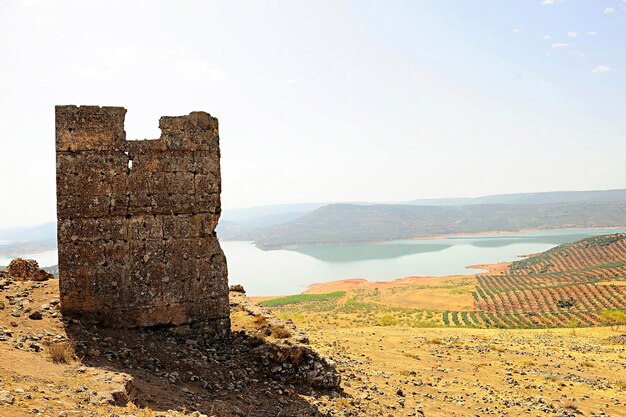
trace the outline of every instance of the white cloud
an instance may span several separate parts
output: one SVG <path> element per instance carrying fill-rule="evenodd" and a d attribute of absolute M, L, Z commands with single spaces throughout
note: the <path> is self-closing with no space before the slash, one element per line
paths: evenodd
<path fill-rule="evenodd" d="M 516 28 L 512 30 L 513 32 L 518 33 L 522 31 L 520 28 Z"/>
<path fill-rule="evenodd" d="M 615 12 L 614 8 L 610 7 L 608 7 L 604 9 L 604 14 L 611 14 Z"/>
<path fill-rule="evenodd" d="M 190 59 L 186 60 L 180 61 L 176 67 L 176 71 L 189 78 L 198 78 L 204 81 L 215 81 L 222 80 L 227 78 L 222 70 L 206 60 L 196 60 Z"/>
<path fill-rule="evenodd" d="M 74 74 L 81 78 L 96 80 L 105 80 L 114 78 L 117 75 L 118 71 L 112 68 L 107 68 L 89 67 L 72 65 L 69 68 Z"/>
<path fill-rule="evenodd" d="M 541 4 L 544 5 L 552 5 L 557 3 L 561 3 L 565 1 L 566 0 L 543 0 Z"/>
<path fill-rule="evenodd" d="M 594 68 L 593 68 L 591 72 L 594 73 L 603 73 L 611 71 L 611 68 L 607 66 L 603 65 L 599 65 Z"/>
<path fill-rule="evenodd" d="M 294 84 L 298 81 L 295 79 L 290 79 L 285 82 L 288 84 Z"/>
<path fill-rule="evenodd" d="M 588 58 L 588 54 L 584 52 L 578 51 L 572 51 L 572 53 L 573 55 L 578 57 L 583 60 L 585 60 Z"/>
<path fill-rule="evenodd" d="M 569 44 L 567 43 L 554 43 L 550 46 L 553 48 L 564 48 L 569 46 Z"/>
<path fill-rule="evenodd" d="M 47 7 L 49 2 L 47 2 L 43 0 L 23 0 L 21 3 L 24 8 L 34 8 Z"/>
<path fill-rule="evenodd" d="M 568 37 L 573 38 L 577 37 L 577 32 L 568 32 L 567 35 Z"/>
<path fill-rule="evenodd" d="M 589 31 L 591 32 L 587 32 L 588 37 L 589 36 L 593 36 L 597 35 L 597 32 L 593 31 Z"/>
<path fill-rule="evenodd" d="M 548 35 L 544 35 L 543 37 L 542 35 L 542 39 L 550 39 L 552 38 Z"/>
<path fill-rule="evenodd" d="M 132 46 L 113 47 L 96 51 L 96 58 L 94 63 L 90 65 L 72 65 L 68 68 L 78 76 L 82 78 L 100 80 L 104 80 L 113 78 L 121 72 L 126 67 L 130 65 L 135 65 L 138 61 L 137 52 Z"/>

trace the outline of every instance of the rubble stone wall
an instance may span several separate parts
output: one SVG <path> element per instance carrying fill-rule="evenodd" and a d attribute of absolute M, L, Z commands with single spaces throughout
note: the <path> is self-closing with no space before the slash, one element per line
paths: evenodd
<path fill-rule="evenodd" d="M 120 107 L 76 106 L 56 106 L 56 145 L 59 269 L 62 310 L 64 314 L 108 325 L 121 327 L 177 325 L 200 322 L 208 333 L 227 334 L 230 328 L 226 260 L 214 233 L 221 211 L 220 200 L 221 183 L 218 120 L 203 112 L 193 112 L 187 116 L 160 118 L 161 138 L 154 140 L 126 141 L 124 127 L 125 109 Z"/>

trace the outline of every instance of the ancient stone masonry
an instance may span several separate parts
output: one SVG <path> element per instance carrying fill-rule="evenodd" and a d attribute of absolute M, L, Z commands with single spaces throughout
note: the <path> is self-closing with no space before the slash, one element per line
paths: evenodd
<path fill-rule="evenodd" d="M 120 107 L 76 106 L 56 106 L 57 197 L 59 266 L 62 310 L 64 314 L 107 325 L 124 327 L 193 324 L 214 335 L 228 334 L 230 328 L 226 261 L 214 232 L 220 213 L 220 155 L 217 119 L 204 112 L 193 112 L 187 116 L 160 118 L 161 138 L 154 140 L 126 141 L 124 127 L 125 109 Z"/>

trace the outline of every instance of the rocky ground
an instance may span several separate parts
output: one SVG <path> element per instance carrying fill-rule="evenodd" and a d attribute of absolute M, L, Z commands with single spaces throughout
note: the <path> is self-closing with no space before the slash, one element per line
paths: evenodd
<path fill-rule="evenodd" d="M 353 412 L 342 415 L 390 416 L 626 416 L 626 338 L 607 328 L 567 330 L 414 329 L 405 327 L 377 327 L 358 328 L 323 328 L 310 333 L 312 345 L 316 350 L 330 358 L 342 376 L 343 398 Z M 324 405 L 319 409 L 332 413 L 332 405 Z"/>
<path fill-rule="evenodd" d="M 340 396 L 339 377 L 334 368 L 307 346 L 307 334 L 297 330 L 293 324 L 276 319 L 268 310 L 250 303 L 242 293 L 233 291 L 231 303 L 234 330 L 229 341 L 206 343 L 185 326 L 174 329 L 134 330 L 120 330 L 86 327 L 77 320 L 66 320 L 59 314 L 58 281 L 53 279 L 42 281 L 19 280 L 5 273 L 0 279 L 0 417 L 23 416 L 169 416 L 323 416 L 314 403 L 316 398 L 332 399 Z"/>
<path fill-rule="evenodd" d="M 297 323 L 311 328 L 307 333 L 296 328 L 292 321 L 277 319 L 270 310 L 250 302 L 238 287 L 231 291 L 231 313 L 233 332 L 230 341 L 206 343 L 188 328 L 143 330 L 116 330 L 87 327 L 75 320 L 66 320 L 59 314 L 58 280 L 37 281 L 21 280 L 4 273 L 0 275 L 0 417 L 27 416 L 120 416 L 514 416 L 626 416 L 626 336 L 612 329 L 538 330 L 424 329 L 397 326 L 337 327 L 313 317 L 296 318 Z"/>

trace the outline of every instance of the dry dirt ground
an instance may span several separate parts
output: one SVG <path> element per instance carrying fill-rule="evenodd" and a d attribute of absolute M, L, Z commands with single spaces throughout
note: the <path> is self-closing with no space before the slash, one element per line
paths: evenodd
<path fill-rule="evenodd" d="M 287 321 L 283 327 L 267 310 L 252 311 L 235 301 L 232 313 L 234 332 L 230 343 L 203 344 L 181 330 L 117 331 L 83 327 L 79 322 L 63 321 L 58 311 L 58 281 L 18 282 L 9 279 L 0 282 L 0 416 L 107 416 L 384 416 L 626 416 L 626 345 L 611 337 L 621 334 L 609 328 L 565 330 L 525 330 L 429 329 L 394 326 L 338 327 L 314 315 L 297 318 L 295 323 L 307 328 L 312 349 L 327 358 L 332 366 L 324 369 L 315 353 L 300 346 L 304 337 Z M 75 347 L 76 357 L 68 356 L 68 363 L 53 363 L 50 346 Z M 341 374 L 341 388 L 332 386 L 336 373 Z M 282 327 L 286 334 L 275 331 Z"/>
<path fill-rule="evenodd" d="M 430 416 L 626 416 L 626 346 L 608 338 L 619 334 L 608 328 L 566 330 L 429 329 L 400 327 L 324 328 L 310 332 L 313 347 L 334 361 L 341 374 L 348 405 L 358 398 L 359 415 Z"/>

